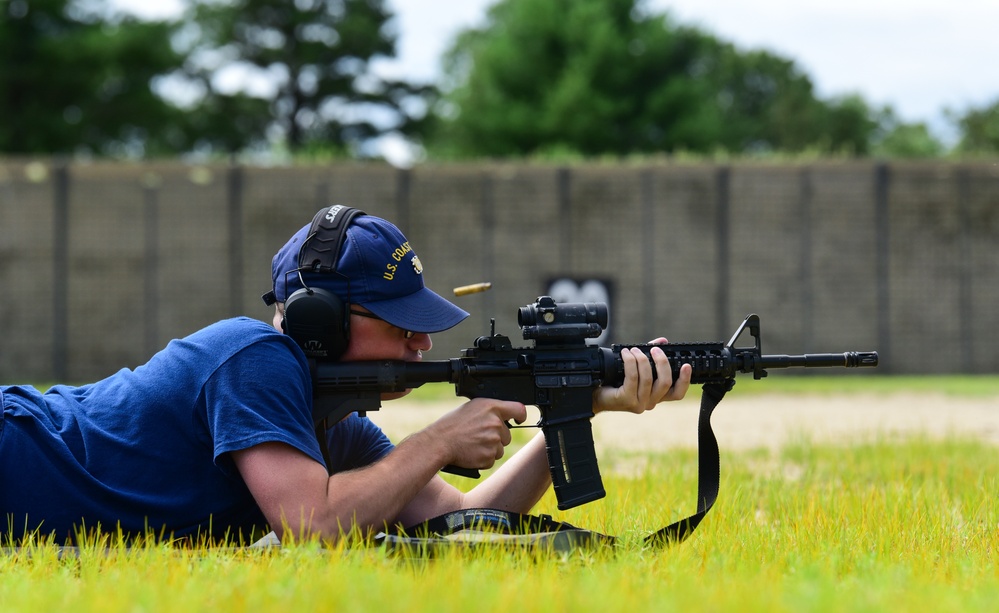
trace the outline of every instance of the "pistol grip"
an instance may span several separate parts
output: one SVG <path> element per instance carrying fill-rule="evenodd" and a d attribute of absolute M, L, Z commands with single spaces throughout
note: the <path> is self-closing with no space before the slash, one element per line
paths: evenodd
<path fill-rule="evenodd" d="M 445 466 L 440 471 L 455 475 L 473 479 L 479 479 L 481 476 L 480 471 L 476 469 L 467 468 L 449 464 Z"/>
<path fill-rule="evenodd" d="M 595 452 L 590 419 L 574 419 L 556 424 L 549 424 L 543 427 L 547 454 L 554 490 L 560 510 L 566 510 L 602 498 L 606 495 L 603 487 Z"/>

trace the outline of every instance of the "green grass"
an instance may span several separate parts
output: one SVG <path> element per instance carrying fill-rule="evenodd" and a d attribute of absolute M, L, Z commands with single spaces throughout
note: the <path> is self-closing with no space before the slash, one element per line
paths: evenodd
<path fill-rule="evenodd" d="M 696 510 L 697 462 L 695 450 L 673 449 L 657 453 L 610 452 L 600 458 L 607 498 L 560 513 L 550 492 L 534 511 L 620 538 L 616 549 L 562 554 L 455 550 L 432 560 L 408 558 L 361 546 L 329 548 L 310 542 L 274 550 L 176 549 L 167 545 L 84 547 L 74 556 L 45 545 L 0 554 L 0 611 L 136 612 L 141 611 L 338 611 L 399 610 L 428 612 L 639 611 L 948 611 L 991 610 L 999 595 L 999 447 L 972 439 L 918 437 L 868 440 L 850 445 L 819 445 L 802 438 L 780 450 L 721 451 L 722 482 L 718 502 L 689 541 L 663 551 L 643 548 L 642 537 Z M 776 377 L 738 385 L 737 390 L 765 388 L 768 393 L 801 394 L 931 392 L 999 397 L 999 378 L 993 377 Z M 443 385 L 417 391 L 429 401 L 454 398 L 452 388 Z M 448 476 L 460 488 L 473 482 Z"/>
<path fill-rule="evenodd" d="M 363 547 L 324 548 L 309 543 L 271 551 L 177 550 L 161 544 L 135 548 L 83 548 L 78 556 L 60 556 L 49 546 L 0 556 L 0 608 L 5 611 L 130 611 L 388 610 L 442 611 L 661 610 L 808 611 L 989 610 L 999 596 L 999 449 L 975 441 L 918 439 L 840 447 L 814 446 L 805 440 L 774 454 L 760 450 L 722 455 L 722 487 L 718 503 L 688 542 L 666 550 L 643 549 L 643 536 L 695 510 L 696 458 L 691 450 L 641 456 L 646 470 L 633 479 L 605 470 L 607 499 L 560 513 L 551 494 L 536 509 L 577 525 L 621 537 L 616 551 L 540 555 L 495 551 L 476 553 L 458 550 L 431 561 L 398 557 Z"/>

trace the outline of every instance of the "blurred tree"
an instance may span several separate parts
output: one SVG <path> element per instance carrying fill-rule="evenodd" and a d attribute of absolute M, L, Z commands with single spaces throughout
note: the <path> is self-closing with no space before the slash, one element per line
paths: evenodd
<path fill-rule="evenodd" d="M 878 128 L 875 112 L 860 95 L 847 95 L 832 99 L 822 104 L 823 109 L 816 132 L 814 144 L 822 151 L 852 155 L 865 155 L 870 153 L 871 141 Z"/>
<path fill-rule="evenodd" d="M 759 49 L 742 53 L 730 44 L 718 42 L 711 55 L 704 58 L 710 67 L 705 76 L 712 84 L 712 98 L 705 100 L 705 104 L 717 104 L 722 111 L 724 129 L 719 143 L 728 151 L 743 152 L 775 151 L 798 152 L 808 149 L 813 151 L 858 154 L 867 153 L 869 140 L 876 126 L 871 110 L 859 96 L 847 96 L 825 102 L 816 97 L 811 80 L 790 60 Z"/>
<path fill-rule="evenodd" d="M 462 32 L 445 58 L 446 95 L 440 126 L 429 148 L 439 154 L 499 156 L 568 151 L 589 155 L 638 151 L 708 150 L 722 134 L 722 115 L 716 105 L 703 104 L 711 95 L 711 85 L 704 77 L 704 57 L 716 41 L 696 30 L 636 17 L 635 0 L 504 0 L 491 7 L 485 27 Z"/>
<path fill-rule="evenodd" d="M 956 123 L 959 130 L 960 137 L 957 147 L 958 151 L 964 153 L 987 153 L 992 154 L 999 153 L 999 100 L 993 103 L 979 108 L 972 108 L 961 114 L 950 112 L 951 117 Z"/>
<path fill-rule="evenodd" d="M 435 88 L 380 78 L 368 69 L 372 58 L 394 56 L 396 35 L 390 28 L 391 14 L 382 0 L 195 0 L 187 17 L 189 29 L 179 40 L 188 40 L 191 57 L 184 70 L 188 82 L 199 94 L 193 106 L 198 123 L 190 128 L 203 147 L 235 151 L 263 142 L 279 140 L 293 153 L 309 149 L 363 155 L 366 141 L 389 132 L 412 136 L 421 133 Z"/>
<path fill-rule="evenodd" d="M 740 52 L 735 47 L 697 29 L 676 24 L 666 15 L 645 11 L 643 0 L 502 0 L 490 8 L 485 26 L 460 33 L 445 59 L 444 97 L 437 111 L 439 120 L 427 148 L 439 156 L 483 155 L 488 156 L 523 155 L 558 151 L 588 155 L 688 151 L 798 151 L 809 149 L 864 154 L 875 125 L 864 102 L 855 96 L 826 103 L 816 98 L 810 79 L 791 61 L 765 51 Z"/>
<path fill-rule="evenodd" d="M 891 108 L 885 108 L 879 113 L 878 120 L 879 127 L 873 140 L 872 153 L 879 156 L 894 158 L 933 158 L 943 156 L 946 152 L 946 146 L 931 133 L 926 123 L 921 122 L 911 123 L 904 123 Z"/>
<path fill-rule="evenodd" d="M 711 82 L 711 94 L 702 102 L 717 105 L 724 119 L 724 130 L 720 135 L 719 146 L 730 151 L 758 152 L 779 149 L 798 150 L 815 140 L 814 126 L 822 109 L 815 98 L 812 85 L 807 76 L 800 72 L 793 62 L 764 51 L 741 53 L 731 46 L 719 42 L 711 54 L 702 59 L 706 64 L 703 77 Z"/>
<path fill-rule="evenodd" d="M 169 44 L 174 25 L 167 22 L 142 22 L 112 14 L 101 0 L 8 0 L 0 4 L 0 113 L 5 119 L 0 125 L 0 151 L 11 154 L 83 153 L 136 157 L 166 152 L 184 146 L 179 111 L 154 92 L 156 77 L 181 66 L 182 60 Z"/>

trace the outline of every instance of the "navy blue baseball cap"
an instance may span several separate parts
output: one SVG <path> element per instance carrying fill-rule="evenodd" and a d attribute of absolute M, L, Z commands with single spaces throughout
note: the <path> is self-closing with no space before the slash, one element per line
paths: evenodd
<path fill-rule="evenodd" d="M 425 286 L 423 265 L 407 239 L 395 225 L 378 217 L 362 214 L 353 218 L 335 268 L 335 272 L 316 272 L 312 270 L 299 270 L 299 259 L 303 244 L 310 238 L 311 224 L 304 226 L 272 258 L 273 292 L 264 296 L 265 302 L 285 302 L 290 294 L 303 287 L 302 281 L 311 288 L 320 288 L 332 292 L 347 303 L 362 306 L 395 327 L 420 333 L 432 333 L 447 330 L 464 320 L 469 314 Z"/>

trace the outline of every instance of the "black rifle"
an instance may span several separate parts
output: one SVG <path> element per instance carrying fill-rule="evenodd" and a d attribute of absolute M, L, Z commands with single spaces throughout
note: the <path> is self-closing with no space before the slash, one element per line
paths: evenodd
<path fill-rule="evenodd" d="M 313 415 L 318 433 L 353 412 L 378 410 L 382 393 L 399 392 L 433 382 L 454 383 L 456 395 L 471 398 L 481 397 L 520 402 L 540 408 L 539 426 L 544 433 L 549 466 L 559 510 L 571 508 L 605 497 L 595 452 L 591 426 L 593 390 L 599 386 L 618 386 L 623 383 L 624 369 L 620 353 L 623 347 L 639 347 L 647 357 L 652 346 L 659 346 L 669 359 L 675 382 L 684 363 L 692 366 L 691 384 L 705 384 L 705 392 L 716 390 L 711 409 L 732 386 L 737 373 L 752 373 L 755 380 L 764 378 L 769 368 L 814 367 L 873 367 L 879 363 L 876 351 L 796 355 L 762 355 L 759 316 L 750 314 L 727 343 L 713 342 L 624 345 L 613 345 L 610 349 L 586 344 L 586 339 L 598 337 L 608 324 L 608 308 L 602 303 L 557 303 L 549 296 L 541 296 L 534 304 L 519 308 L 518 319 L 525 340 L 534 340 L 534 347 L 513 348 L 509 337 L 495 333 L 495 320 L 490 335 L 477 338 L 474 347 L 463 350 L 462 357 L 435 361 L 407 362 L 401 361 L 315 362 Z M 734 344 L 747 328 L 755 341 L 755 347 L 736 348 Z M 445 466 L 448 471 L 478 477 L 478 471 Z"/>

